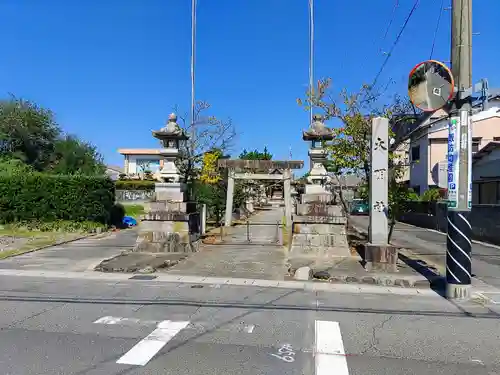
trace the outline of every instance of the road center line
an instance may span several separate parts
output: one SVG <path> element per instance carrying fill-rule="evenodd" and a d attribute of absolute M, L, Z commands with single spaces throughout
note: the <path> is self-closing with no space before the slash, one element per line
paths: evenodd
<path fill-rule="evenodd" d="M 156 329 L 138 343 L 119 359 L 116 363 L 123 364 L 140 366 L 144 366 L 177 334 L 183 329 L 189 325 L 189 321 L 171 321 L 167 320 L 159 323 Z"/>
<path fill-rule="evenodd" d="M 339 323 L 331 321 L 323 321 L 317 320 L 315 323 L 315 375 L 329 375 L 333 374 L 338 375 L 348 375 L 349 373 Z"/>

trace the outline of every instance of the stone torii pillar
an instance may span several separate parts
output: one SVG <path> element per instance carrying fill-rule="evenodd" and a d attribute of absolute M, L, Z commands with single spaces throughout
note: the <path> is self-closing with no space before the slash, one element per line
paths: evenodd
<path fill-rule="evenodd" d="M 231 169 L 228 172 L 228 179 L 227 192 L 226 199 L 225 220 L 225 226 L 227 227 L 231 226 L 232 217 L 233 209 L 233 204 L 234 186 L 235 182 L 234 181 L 234 171 L 235 170 Z"/>
<path fill-rule="evenodd" d="M 283 175 L 284 192 L 283 193 L 284 197 L 285 209 L 286 227 L 291 227 L 292 223 L 292 212 L 291 189 L 291 178 L 292 178 L 290 169 L 285 169 Z"/>
<path fill-rule="evenodd" d="M 388 163 L 389 141 L 388 132 L 389 122 L 387 118 L 378 117 L 373 119 L 372 124 L 371 147 L 370 153 L 371 157 L 369 204 L 370 213 L 369 222 L 369 243 L 365 244 L 366 269 L 369 271 L 397 272 L 397 267 L 398 253 L 397 248 L 388 244 L 388 211 L 389 207 L 388 200 Z"/>

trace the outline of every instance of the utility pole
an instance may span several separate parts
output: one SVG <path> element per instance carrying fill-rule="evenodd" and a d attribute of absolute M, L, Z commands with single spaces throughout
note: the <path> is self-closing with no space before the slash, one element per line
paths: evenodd
<path fill-rule="evenodd" d="M 313 97 L 313 91 L 315 96 L 316 94 L 314 91 L 314 0 L 309 0 L 309 92 L 311 96 L 311 100 Z M 309 124 L 311 125 L 313 121 L 313 103 L 311 102 L 309 113 Z"/>
<path fill-rule="evenodd" d="M 446 276 L 447 286 L 446 291 L 447 297 L 451 299 L 468 297 L 471 283 L 471 240 L 472 230 L 470 222 L 470 217 L 472 193 L 471 172 L 472 162 L 472 144 L 471 97 L 465 92 L 472 87 L 472 71 L 471 67 L 472 47 L 472 0 L 452 0 L 451 61 L 451 68 L 458 91 L 452 107 L 449 128 L 448 157 L 448 219 L 446 269 Z"/>
<path fill-rule="evenodd" d="M 194 139 L 196 135 L 195 124 L 195 108 L 196 104 L 195 95 L 195 72 L 196 40 L 196 16 L 197 0 L 192 0 L 191 9 L 192 12 L 191 17 L 191 64 L 190 68 L 191 72 L 191 106 L 190 110 L 191 124 L 191 134 L 192 142 L 194 143 Z"/>

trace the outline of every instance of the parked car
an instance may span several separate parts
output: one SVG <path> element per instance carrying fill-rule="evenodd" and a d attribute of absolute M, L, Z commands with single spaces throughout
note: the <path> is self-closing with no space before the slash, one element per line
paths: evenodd
<path fill-rule="evenodd" d="M 369 215 L 369 207 L 368 203 L 364 200 L 356 200 L 352 202 L 350 211 L 351 215 Z"/>

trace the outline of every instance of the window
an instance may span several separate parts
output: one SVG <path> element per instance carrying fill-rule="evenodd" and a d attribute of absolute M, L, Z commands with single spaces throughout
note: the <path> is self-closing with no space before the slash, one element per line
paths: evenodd
<path fill-rule="evenodd" d="M 435 144 L 446 144 L 448 143 L 448 139 L 446 138 L 433 138 L 435 139 L 430 139 L 430 143 Z"/>
<path fill-rule="evenodd" d="M 414 146 L 416 147 L 412 147 L 411 152 L 411 161 L 414 162 L 419 161 L 420 159 L 420 146 Z"/>
<path fill-rule="evenodd" d="M 473 138 L 472 141 L 472 153 L 475 153 L 479 151 L 480 146 L 481 138 Z"/>
<path fill-rule="evenodd" d="M 495 181 L 491 182 L 483 182 L 478 184 L 479 186 L 479 204 L 497 204 L 497 183 L 498 182 Z"/>

